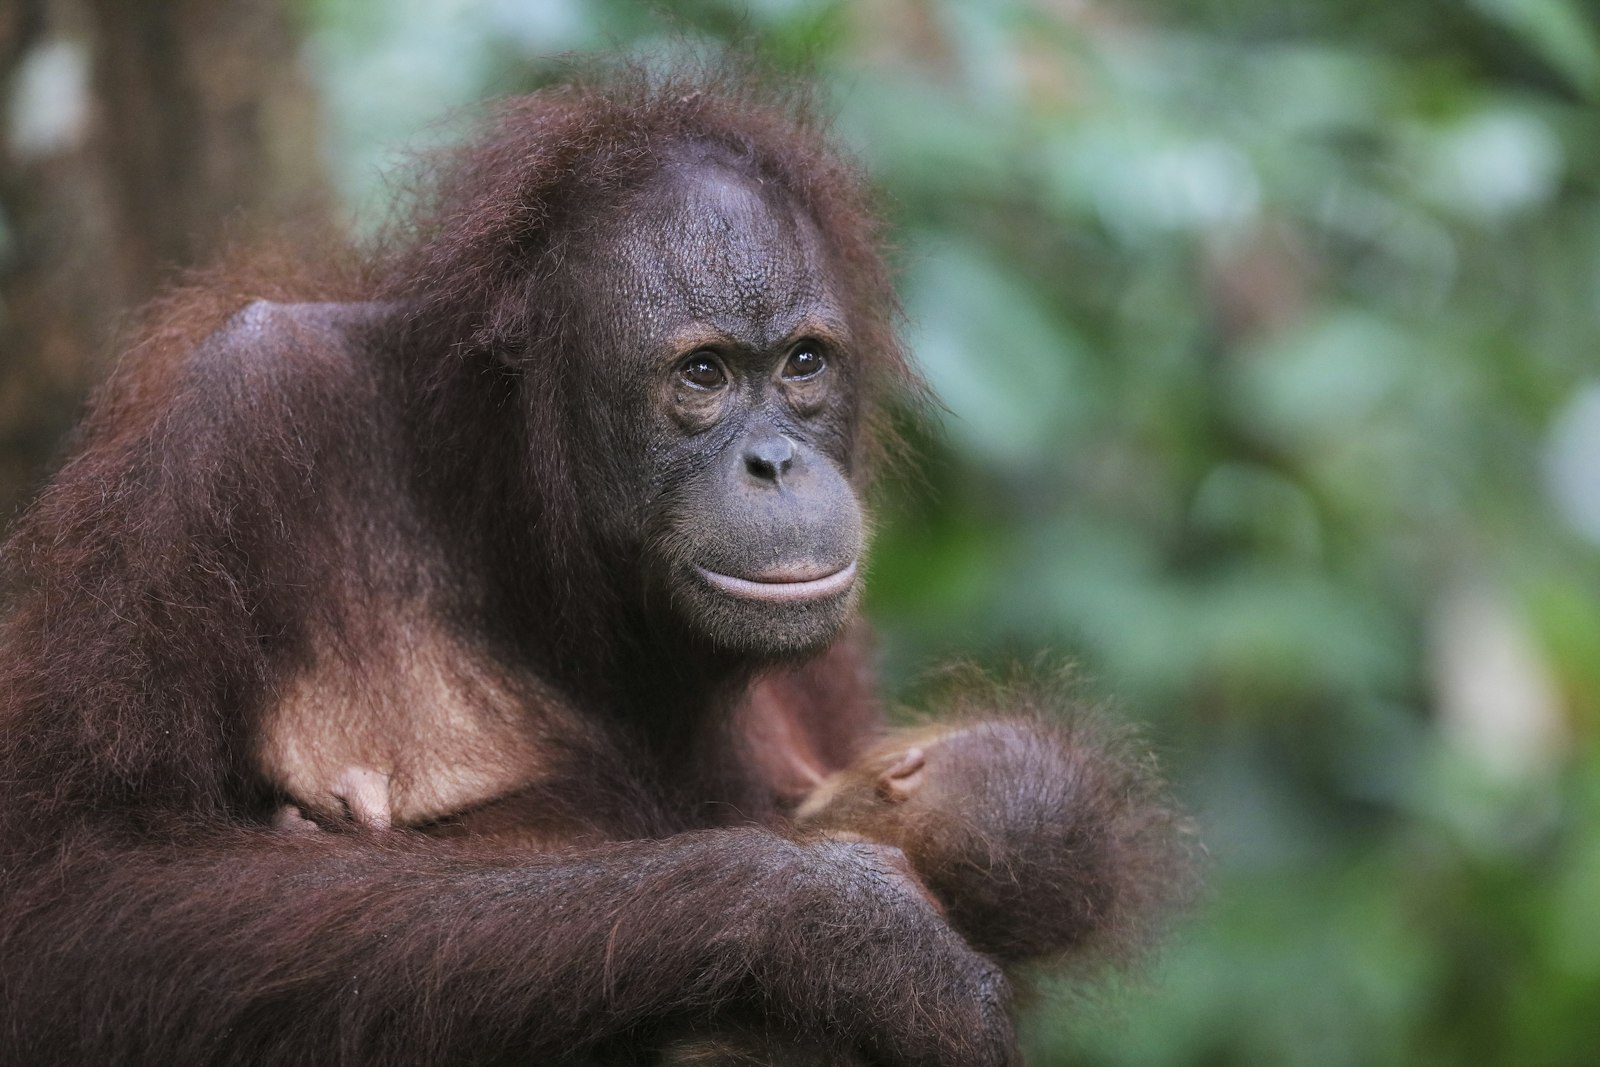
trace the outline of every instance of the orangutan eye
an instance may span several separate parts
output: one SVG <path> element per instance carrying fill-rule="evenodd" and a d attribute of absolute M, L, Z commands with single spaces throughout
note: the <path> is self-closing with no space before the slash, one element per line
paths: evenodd
<path fill-rule="evenodd" d="M 696 352 L 686 359 L 680 369 L 680 375 L 685 382 L 697 388 L 711 390 L 719 388 L 726 384 L 728 378 L 719 363 L 710 353 Z"/>
<path fill-rule="evenodd" d="M 826 366 L 826 361 L 822 354 L 814 347 L 806 345 L 796 349 L 790 356 L 783 369 L 783 378 L 791 380 L 803 380 L 810 379 L 821 373 Z"/>

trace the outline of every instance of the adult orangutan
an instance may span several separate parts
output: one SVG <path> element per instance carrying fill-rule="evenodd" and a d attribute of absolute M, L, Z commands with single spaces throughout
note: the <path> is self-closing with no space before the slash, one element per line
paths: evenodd
<path fill-rule="evenodd" d="M 821 1062 L 975 1065 L 1015 1060 L 1006 975 L 951 927 L 894 847 L 800 832 L 788 819 L 796 803 L 865 744 L 878 718 L 855 616 L 867 522 L 861 505 L 885 397 L 919 390 L 892 329 L 895 306 L 862 187 L 801 110 L 764 93 L 709 79 L 620 77 L 514 100 L 440 167 L 405 236 L 337 271 L 234 272 L 169 299 L 98 397 L 70 458 L 5 548 L 7 607 L 0 629 L 0 1058 L 17 1063 L 630 1063 L 724 1027 Z"/>

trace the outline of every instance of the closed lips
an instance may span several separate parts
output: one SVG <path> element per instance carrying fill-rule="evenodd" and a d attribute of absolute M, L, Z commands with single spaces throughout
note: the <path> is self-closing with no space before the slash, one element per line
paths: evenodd
<path fill-rule="evenodd" d="M 724 574 L 701 567 L 696 568 L 702 577 L 714 586 L 734 596 L 773 602 L 790 602 L 820 599 L 844 592 L 853 584 L 857 571 L 857 562 L 853 561 L 841 569 L 818 577 L 798 579 L 770 575 L 759 578 L 743 578 Z"/>

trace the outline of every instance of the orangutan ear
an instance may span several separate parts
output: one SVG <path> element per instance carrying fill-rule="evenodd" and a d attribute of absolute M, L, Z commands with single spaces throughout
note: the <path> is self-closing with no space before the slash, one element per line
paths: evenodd
<path fill-rule="evenodd" d="M 926 758 L 922 748 L 912 747 L 907 749 L 893 765 L 881 775 L 876 785 L 876 792 L 881 799 L 895 803 L 905 802 L 923 783 Z"/>

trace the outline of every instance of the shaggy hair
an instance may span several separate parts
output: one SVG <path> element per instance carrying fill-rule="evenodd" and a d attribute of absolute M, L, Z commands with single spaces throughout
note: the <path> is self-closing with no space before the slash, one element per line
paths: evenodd
<path fill-rule="evenodd" d="M 859 629 L 812 659 L 760 678 L 739 662 L 686 665 L 642 658 L 655 621 L 624 610 L 631 573 L 596 534 L 599 507 L 577 471 L 596 406 L 565 371 L 572 361 L 602 361 L 582 327 L 596 278 L 580 267 L 597 219 L 630 216 L 672 159 L 711 157 L 810 217 L 845 305 L 857 387 L 850 476 L 863 487 L 882 448 L 885 404 L 922 393 L 894 334 L 897 312 L 864 185 L 831 148 L 801 96 L 736 76 L 620 73 L 502 104 L 466 145 L 427 161 L 401 222 L 375 248 L 245 256 L 164 299 L 93 403 L 66 463 L 3 548 L 0 632 L 0 1059 L 21 1063 L 363 1063 L 638 1062 L 677 1032 L 726 1024 L 816 1043 L 829 1062 L 1005 1063 L 1012 1050 L 1005 977 L 884 872 L 878 850 L 797 841 L 782 816 L 797 762 L 837 769 L 868 735 L 878 715 Z M 294 834 L 270 828 L 281 796 L 255 759 L 270 715 L 320 654 L 378 731 L 410 712 L 412 679 L 445 678 L 537 730 L 541 778 L 450 825 L 385 832 L 352 825 Z M 578 826 L 551 848 L 515 836 L 543 820 Z M 384 641 L 417 616 L 438 645 Z M 1117 854 L 1133 879 L 1163 877 L 1138 856 Z M 1138 839 L 1113 802 L 1111 838 Z"/>

